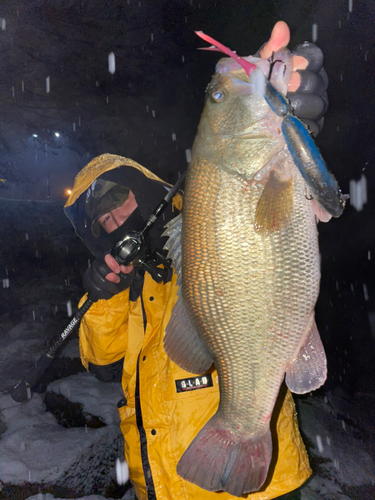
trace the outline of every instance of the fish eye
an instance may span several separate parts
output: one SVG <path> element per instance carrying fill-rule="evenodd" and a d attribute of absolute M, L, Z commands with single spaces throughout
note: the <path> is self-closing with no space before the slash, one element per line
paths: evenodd
<path fill-rule="evenodd" d="M 221 102 L 224 99 L 225 95 L 223 91 L 218 90 L 213 92 L 212 92 L 211 96 L 213 100 L 217 102 Z"/>

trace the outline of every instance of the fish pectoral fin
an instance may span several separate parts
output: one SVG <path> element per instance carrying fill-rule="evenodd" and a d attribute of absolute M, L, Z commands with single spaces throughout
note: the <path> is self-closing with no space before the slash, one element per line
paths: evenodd
<path fill-rule="evenodd" d="M 327 377 L 327 361 L 323 345 L 321 341 L 315 320 L 313 320 L 312 325 L 297 355 L 289 364 L 286 373 L 286 383 L 291 392 L 298 394 L 303 394 L 314 390 L 323 385 Z"/>
<path fill-rule="evenodd" d="M 182 297 L 179 297 L 173 309 L 171 318 L 166 328 L 166 334 L 164 338 L 164 348 L 168 356 L 179 366 L 183 369 L 191 373 L 199 374 L 204 373 L 209 369 L 213 362 L 213 358 L 199 337 L 192 323 L 188 314 Z"/>
<path fill-rule="evenodd" d="M 269 234 L 280 229 L 290 218 L 293 210 L 293 196 L 294 192 L 292 179 L 285 181 L 278 178 L 275 171 L 271 171 L 268 181 L 264 188 L 257 205 L 254 225 L 256 231 L 260 234 Z"/>

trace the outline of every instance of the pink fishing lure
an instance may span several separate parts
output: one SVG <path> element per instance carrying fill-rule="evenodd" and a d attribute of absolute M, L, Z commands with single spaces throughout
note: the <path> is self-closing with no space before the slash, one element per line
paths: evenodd
<path fill-rule="evenodd" d="M 247 61 L 241 57 L 236 54 L 235 52 L 201 31 L 194 32 L 201 38 L 211 44 L 213 45 L 210 47 L 201 48 L 200 50 L 205 50 L 218 51 L 223 53 L 227 55 L 236 61 L 245 71 L 248 76 L 249 76 L 251 72 L 255 70 L 257 66 Z"/>

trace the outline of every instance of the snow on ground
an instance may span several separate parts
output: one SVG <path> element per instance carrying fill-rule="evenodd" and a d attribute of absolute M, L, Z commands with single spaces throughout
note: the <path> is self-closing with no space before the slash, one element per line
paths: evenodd
<path fill-rule="evenodd" d="M 66 379 L 54 381 L 48 386 L 48 390 L 64 396 L 72 402 L 80 403 L 84 405 L 84 410 L 93 415 L 101 417 L 107 425 L 115 425 L 119 426 L 120 420 L 116 405 L 114 403 L 118 402 L 123 396 L 121 384 L 113 383 L 106 383 L 100 382 L 88 373 L 81 373 L 71 376 Z"/>
<path fill-rule="evenodd" d="M 119 426 L 120 421 L 116 404 L 122 397 L 121 385 L 113 383 L 102 383 L 89 374 L 85 372 L 54 381 L 48 386 L 46 395 L 56 394 L 67 398 L 67 402 L 80 403 L 88 425 L 81 427 L 66 428 L 61 425 L 52 413 L 46 410 L 44 395 L 34 393 L 31 399 L 24 403 L 15 403 L 8 394 L 0 394 L 0 411 L 4 431 L 0 439 L 0 492 L 2 484 L 19 484 L 29 483 L 61 485 L 75 492 L 89 494 L 96 488 L 104 491 L 111 483 L 116 481 L 116 459 L 123 459 L 123 440 Z M 66 348 L 62 355 L 78 357 L 78 343 L 75 338 Z M 90 428 L 90 420 L 94 416 L 98 417 L 100 428 Z M 53 497 L 40 494 L 33 498 L 46 500 Z M 10 342 L 10 351 L 13 352 L 14 346 Z M 91 496 L 89 500 L 103 497 Z M 129 491 L 127 498 L 131 498 Z"/>
<path fill-rule="evenodd" d="M 88 374 L 82 373 L 64 380 L 58 381 L 51 384 L 51 390 L 60 394 L 72 394 L 72 402 L 82 402 L 85 408 L 90 408 L 90 414 L 100 416 L 108 425 L 99 429 L 79 428 L 66 429 L 58 424 L 54 416 L 46 411 L 42 396 L 38 394 L 34 394 L 31 400 L 22 404 L 14 402 L 9 395 L 0 397 L 0 408 L 7 423 L 7 430 L 2 436 L 0 443 L 0 478 L 3 482 L 20 483 L 28 481 L 33 482 L 56 482 L 75 464 L 94 447 L 96 442 L 113 441 L 120 435 L 118 414 L 114 403 L 120 391 L 118 386 L 114 384 L 109 384 L 104 388 L 99 386 L 104 385 Z M 112 396 L 112 404 L 107 403 Z"/>

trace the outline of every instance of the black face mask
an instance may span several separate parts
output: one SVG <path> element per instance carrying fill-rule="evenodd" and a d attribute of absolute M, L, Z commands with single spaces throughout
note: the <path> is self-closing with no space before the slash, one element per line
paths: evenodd
<path fill-rule="evenodd" d="M 118 228 L 107 235 L 107 237 L 113 247 L 118 241 L 123 240 L 123 237 L 131 231 L 141 231 L 144 227 L 146 222 L 143 218 L 139 209 L 139 207 L 137 207 L 125 222 Z"/>

